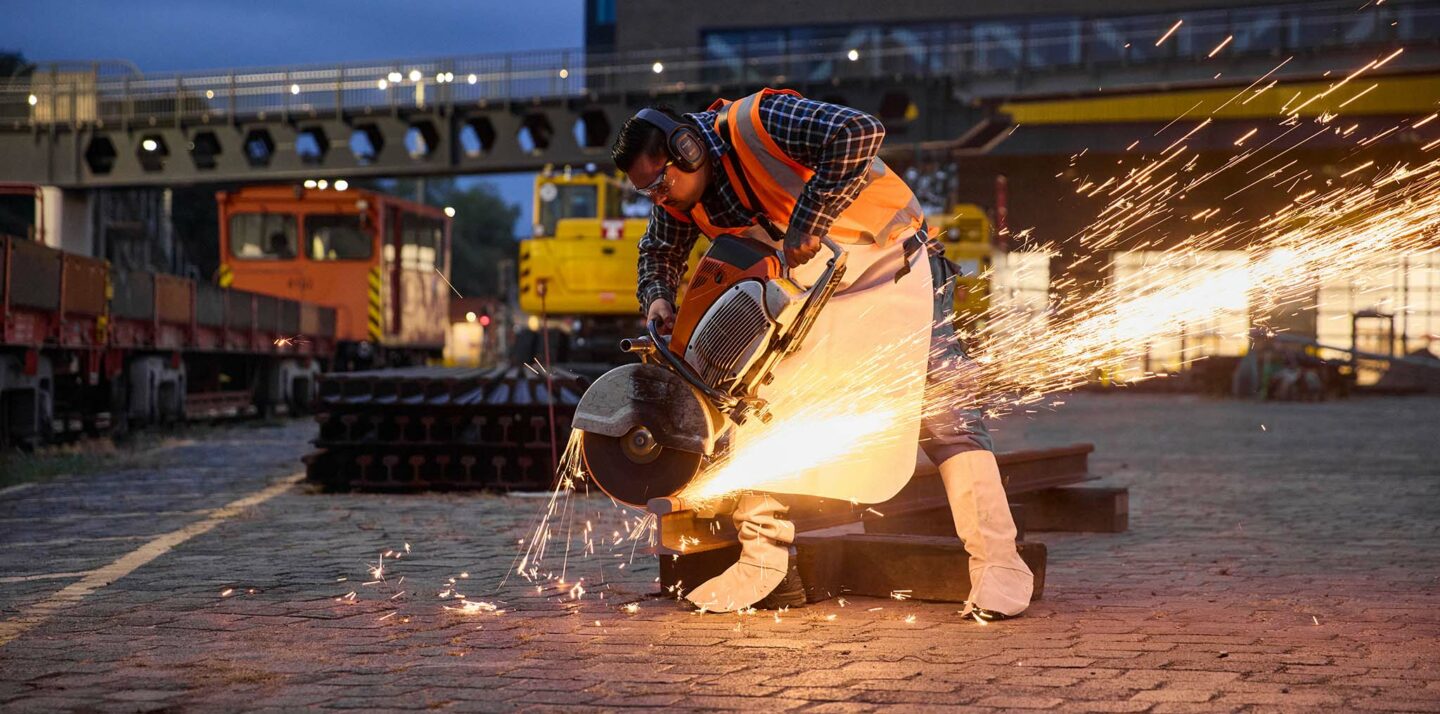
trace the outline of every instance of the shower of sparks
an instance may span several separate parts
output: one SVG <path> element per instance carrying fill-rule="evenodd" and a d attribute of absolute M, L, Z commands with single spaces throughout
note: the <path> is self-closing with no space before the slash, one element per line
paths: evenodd
<path fill-rule="evenodd" d="M 1004 314 L 987 315 L 965 338 L 974 359 L 950 371 L 944 388 L 927 390 L 926 414 L 972 411 L 988 419 L 1045 405 L 1054 395 L 1079 387 L 1127 362 L 1140 360 L 1152 343 L 1181 336 L 1187 324 L 1204 323 L 1249 299 L 1254 315 L 1279 315 L 1303 309 L 1313 286 L 1343 277 L 1373 256 L 1434 251 L 1440 234 L 1440 159 L 1374 168 L 1375 161 L 1358 161 L 1337 180 L 1314 175 L 1277 160 L 1330 129 L 1337 115 L 1323 111 L 1310 120 L 1319 129 L 1305 131 L 1298 122 L 1301 109 L 1376 66 L 1375 60 L 1279 116 L 1280 136 L 1255 149 L 1242 149 L 1213 169 L 1201 169 L 1190 143 L 1213 125 L 1209 116 L 1154 155 L 1145 155 L 1093 195 L 1106 201 L 1094 221 L 1074 239 L 1086 249 L 1072 268 L 1112 251 L 1166 248 L 1123 292 L 1113 286 L 1087 291 L 1071 276 L 1052 282 L 1056 313 L 1065 317 L 1026 325 L 1004 320 Z M 894 377 L 893 361 L 882 354 L 859 365 L 853 375 L 854 392 L 830 390 L 768 424 L 748 423 L 740 428 L 739 448 L 708 469 L 679 496 L 699 501 L 746 489 L 764 490 L 800 470 L 841 463 L 884 444 L 891 420 L 907 417 L 878 397 Z M 1248 182 L 1244 191 L 1293 196 L 1283 208 L 1267 215 L 1246 216 L 1237 208 L 1201 206 L 1187 210 L 1184 199 L 1197 187 L 1226 178 Z M 1211 251 L 1244 245 L 1245 263 L 1220 268 L 1200 259 Z"/>
<path fill-rule="evenodd" d="M 1229 35 L 1207 55 L 1207 58 L 1212 58 L 1221 51 L 1234 40 L 1234 35 Z"/>
<path fill-rule="evenodd" d="M 294 336 L 276 338 L 273 342 L 274 346 L 279 347 L 286 347 L 304 344 L 308 344 L 308 340 L 298 334 Z"/>
<path fill-rule="evenodd" d="M 1155 43 L 1156 48 L 1162 44 L 1178 30 L 1183 25 L 1183 20 L 1177 20 L 1175 24 L 1170 27 Z"/>
<path fill-rule="evenodd" d="M 534 586 L 537 594 L 549 593 L 560 601 L 577 601 L 596 588 L 609 588 L 604 576 L 604 561 L 593 557 L 602 551 L 622 560 L 616 564 L 616 571 L 623 571 L 626 563 L 632 562 L 636 554 L 654 545 L 655 519 L 653 515 L 624 514 L 620 526 L 606 530 L 596 527 L 604 514 L 594 513 L 589 518 L 577 513 L 577 508 L 590 504 L 589 480 L 584 467 L 581 449 L 583 434 L 579 429 L 572 431 L 557 468 L 556 484 L 527 538 L 521 540 L 522 551 L 505 578 L 516 574 Z M 584 578 L 568 579 L 571 555 L 592 558 L 591 564 L 600 571 L 599 576 L 587 582 Z M 558 563 L 551 563 L 547 557 L 554 547 L 559 551 Z"/>
<path fill-rule="evenodd" d="M 1435 251 L 1440 244 L 1440 158 L 1429 155 L 1440 139 L 1421 146 L 1419 160 L 1407 164 L 1364 157 L 1367 147 L 1404 125 L 1415 129 L 1436 119 L 1432 114 L 1372 135 L 1339 128 L 1343 108 L 1326 105 L 1325 97 L 1399 55 L 1397 51 L 1350 72 L 1323 90 L 1288 97 L 1270 127 L 1255 126 L 1233 141 L 1235 152 L 1213 166 L 1204 166 L 1195 141 L 1211 146 L 1216 112 L 1233 102 L 1247 103 L 1276 86 L 1268 77 L 1291 60 L 1287 59 L 1202 117 L 1176 139 L 1138 140 L 1126 148 L 1113 175 L 1076 178 L 1084 196 L 1102 202 L 1089 226 L 1066 241 L 1028 244 L 1058 257 L 1057 243 L 1078 247 L 1052 284 L 1048 319 L 1016 322 L 997 303 L 962 336 L 973 359 L 956 364 L 943 384 L 927 385 L 925 414 L 966 412 L 988 419 L 1061 406 L 1059 395 L 1141 359 L 1153 343 L 1180 338 L 1186 328 L 1248 304 L 1250 315 L 1279 315 L 1307 308 L 1316 285 L 1343 278 L 1376 257 Z M 765 490 L 803 470 L 843 463 L 894 438 L 886 427 L 913 416 L 886 401 L 896 371 L 883 353 L 856 366 L 848 390 L 814 389 L 768 424 L 754 419 L 740 427 L 739 447 L 719 457 L 678 496 L 690 505 L 745 490 Z M 589 492 L 576 430 L 562 457 L 556 487 L 511 572 L 564 601 L 578 584 L 566 580 L 571 554 L 592 555 L 597 550 L 654 545 L 656 521 L 648 514 L 630 518 L 607 538 L 576 516 L 571 494 Z M 1341 177 L 1323 176 L 1299 166 L 1292 152 L 1326 133 L 1355 142 Z M 1154 259 L 1121 290 L 1112 285 L 1094 288 L 1069 275 L 1114 267 L 1103 263 L 1111 252 L 1148 250 Z M 1240 186 L 1219 205 L 1200 205 L 1195 189 L 1210 184 Z M 1240 194 L 1261 194 L 1280 209 L 1262 215 L 1231 199 Z M 1239 249 L 1246 260 L 1220 267 L 1204 259 L 1214 251 Z M 1178 20 L 1157 46 L 1181 27 Z M 1131 380 L 1164 376 L 1146 372 Z"/>
<path fill-rule="evenodd" d="M 465 299 L 464 297 L 452 283 L 446 277 L 437 266 L 434 270 L 444 283 L 453 291 L 457 298 Z"/>

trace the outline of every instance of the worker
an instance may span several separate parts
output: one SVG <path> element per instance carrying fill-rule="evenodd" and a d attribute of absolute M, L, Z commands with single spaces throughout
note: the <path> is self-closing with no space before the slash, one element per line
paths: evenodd
<path fill-rule="evenodd" d="M 971 590 L 962 614 L 983 621 L 1019 615 L 1029 605 L 1034 577 L 1015 549 L 1016 532 L 988 433 L 977 412 L 945 408 L 947 394 L 962 386 L 967 357 L 951 323 L 955 269 L 926 230 L 922 211 L 910 188 L 877 157 L 886 133 L 879 119 L 853 108 L 807 99 L 792 90 L 766 89 L 735 101 L 718 100 L 707 111 L 681 115 L 661 105 L 641 110 L 624 124 L 611 151 L 615 162 L 637 189 L 655 202 L 639 247 L 637 295 L 646 317 L 667 332 L 675 325 L 675 296 L 691 250 L 700 235 L 739 234 L 766 241 L 780 251 L 798 280 L 818 274 L 823 237 L 829 236 L 847 251 L 847 279 L 821 314 L 835 312 L 848 296 L 852 314 L 830 323 L 856 340 L 860 332 L 881 333 L 918 319 L 920 350 L 914 353 L 917 407 L 922 397 L 928 409 L 917 409 L 921 450 L 939 467 L 957 532 L 969 553 Z M 685 597 L 711 612 L 804 604 L 804 597 L 790 544 L 795 534 L 782 502 L 770 493 L 742 493 L 733 514 L 742 546 L 740 561 L 719 577 L 691 589 Z M 916 457 L 913 441 L 907 454 L 910 477 Z M 882 281 L 864 277 L 884 270 Z M 803 358 L 803 349 L 785 362 Z"/>

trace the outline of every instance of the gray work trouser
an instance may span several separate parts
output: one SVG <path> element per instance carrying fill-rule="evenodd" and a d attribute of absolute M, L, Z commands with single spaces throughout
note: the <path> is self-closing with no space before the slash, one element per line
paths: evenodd
<path fill-rule="evenodd" d="M 970 387 L 965 372 L 971 364 L 964 345 L 955 332 L 953 320 L 956 266 L 944 257 L 941 247 L 932 241 L 929 245 L 931 273 L 934 284 L 934 312 L 925 396 L 925 405 L 920 434 L 920 445 L 928 458 L 937 466 L 952 457 L 966 451 L 981 450 L 993 451 L 993 443 L 979 409 L 944 408 L 942 403 L 954 399 L 955 391 Z"/>

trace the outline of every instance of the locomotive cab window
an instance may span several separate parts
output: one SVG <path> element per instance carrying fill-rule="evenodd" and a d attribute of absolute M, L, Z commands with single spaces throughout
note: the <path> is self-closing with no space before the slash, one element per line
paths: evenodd
<path fill-rule="evenodd" d="M 241 213 L 230 216 L 230 252 L 236 259 L 249 260 L 291 260 L 297 256 L 297 225 L 295 216 L 290 214 L 256 213 Z"/>
<path fill-rule="evenodd" d="M 428 271 L 436 269 L 444 270 L 443 237 L 443 223 L 438 220 L 407 214 L 403 219 L 401 260 L 402 268 Z"/>
<path fill-rule="evenodd" d="M 310 259 L 318 261 L 357 260 L 364 260 L 372 257 L 372 237 L 365 229 L 360 215 L 334 214 L 336 215 L 307 215 L 305 222 Z"/>
<path fill-rule="evenodd" d="M 555 236 L 559 220 L 571 218 L 584 218 L 593 219 L 599 217 L 598 195 L 598 187 L 594 185 L 564 185 L 548 183 L 539 188 L 540 208 L 539 223 L 542 236 Z"/>

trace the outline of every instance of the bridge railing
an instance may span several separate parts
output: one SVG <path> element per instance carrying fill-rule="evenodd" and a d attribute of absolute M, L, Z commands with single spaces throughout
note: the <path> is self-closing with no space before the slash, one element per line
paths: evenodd
<path fill-rule="evenodd" d="M 963 32 L 938 26 L 934 32 L 886 33 L 862 29 L 825 38 L 774 44 L 728 44 L 721 38 L 702 47 L 604 53 L 573 49 L 337 65 L 140 75 L 104 73 L 69 67 L 42 68 L 29 77 L 0 83 L 0 129 L 23 130 L 46 126 L 156 126 L 258 119 L 288 119 L 381 113 L 598 94 L 663 92 L 697 86 L 734 87 L 768 84 L 809 84 L 851 79 L 1028 77 L 1084 68 L 1097 73 L 1116 67 L 1192 64 L 1229 47 L 1227 58 L 1313 53 L 1340 48 L 1440 45 L 1440 4 L 1400 1 L 1357 12 L 1352 1 L 1345 0 L 1239 10 L 1218 10 L 1121 18 L 1065 19 L 1024 24 L 970 23 Z M 1156 42 L 1176 19 L 1185 20 L 1165 43 Z"/>

